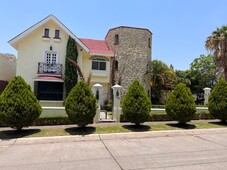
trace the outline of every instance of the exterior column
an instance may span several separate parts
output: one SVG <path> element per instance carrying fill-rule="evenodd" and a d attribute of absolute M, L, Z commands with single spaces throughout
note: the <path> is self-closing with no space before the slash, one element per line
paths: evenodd
<path fill-rule="evenodd" d="M 101 91 L 103 87 L 102 85 L 97 83 L 98 84 L 94 84 L 92 87 L 92 91 L 94 95 L 96 98 L 96 103 L 97 107 L 96 114 L 93 121 L 94 123 L 98 123 L 100 119 L 100 103 Z"/>
<path fill-rule="evenodd" d="M 207 88 L 202 89 L 204 90 L 204 100 L 205 98 L 204 103 L 205 106 L 208 102 L 209 97 L 211 89 L 212 88 L 205 87 Z"/>
<path fill-rule="evenodd" d="M 112 110 L 113 114 L 113 119 L 117 121 L 115 122 L 120 122 L 120 117 L 121 111 L 120 102 L 121 96 L 122 86 L 118 85 L 114 85 L 113 87 L 112 85 L 113 93 L 113 99 L 114 97 L 113 102 L 113 112 Z"/>

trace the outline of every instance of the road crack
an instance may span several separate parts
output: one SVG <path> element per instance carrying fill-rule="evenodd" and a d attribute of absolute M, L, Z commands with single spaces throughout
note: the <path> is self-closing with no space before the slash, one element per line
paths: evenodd
<path fill-rule="evenodd" d="M 100 135 L 99 133 L 99 138 L 102 143 L 111 156 L 113 159 L 117 164 L 121 170 L 124 170 L 121 166 L 120 164 L 111 152 L 106 145 L 100 136 Z"/>

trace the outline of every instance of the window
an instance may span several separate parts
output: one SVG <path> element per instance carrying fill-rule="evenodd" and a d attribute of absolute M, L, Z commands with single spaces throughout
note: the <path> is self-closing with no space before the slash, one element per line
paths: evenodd
<path fill-rule="evenodd" d="M 114 43 L 115 45 L 119 44 L 119 35 L 117 33 L 114 38 Z"/>
<path fill-rule="evenodd" d="M 106 61 L 103 59 L 92 59 L 92 70 L 98 70 L 105 71 L 106 69 Z"/>
<path fill-rule="evenodd" d="M 53 38 L 58 38 L 59 40 L 60 36 L 60 30 L 57 30 L 56 28 L 55 33 L 55 37 Z"/>
<path fill-rule="evenodd" d="M 152 39 L 148 38 L 148 47 L 151 48 L 151 40 Z"/>
<path fill-rule="evenodd" d="M 57 62 L 57 56 L 56 52 L 46 52 L 46 63 L 49 64 L 56 64 Z"/>
<path fill-rule="evenodd" d="M 116 59 L 114 65 L 116 71 L 118 71 L 118 61 Z"/>
<path fill-rule="evenodd" d="M 49 37 L 49 29 L 47 28 L 45 28 L 44 33 L 44 37 Z"/>

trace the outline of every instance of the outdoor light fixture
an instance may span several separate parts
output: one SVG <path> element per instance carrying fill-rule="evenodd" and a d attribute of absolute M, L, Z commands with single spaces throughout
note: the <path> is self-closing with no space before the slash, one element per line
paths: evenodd
<path fill-rule="evenodd" d="M 50 51 L 52 51 L 52 44 L 50 47 Z"/>

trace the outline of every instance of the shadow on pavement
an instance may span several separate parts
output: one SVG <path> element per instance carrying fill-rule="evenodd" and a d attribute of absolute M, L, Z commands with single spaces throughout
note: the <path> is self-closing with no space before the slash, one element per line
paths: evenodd
<path fill-rule="evenodd" d="M 166 124 L 167 126 L 176 127 L 174 128 L 188 129 L 194 129 L 197 127 L 195 125 L 189 124 Z"/>
<path fill-rule="evenodd" d="M 13 129 L 12 130 L 8 130 L 0 131 L 0 139 L 5 140 L 11 139 L 20 138 L 26 137 L 33 134 L 38 133 L 42 130 L 38 129 L 23 129 L 18 131 Z"/>
<path fill-rule="evenodd" d="M 84 128 L 80 127 L 69 127 L 71 128 L 66 128 L 65 131 L 67 132 L 71 135 L 84 135 L 93 134 L 96 130 L 96 128 L 94 127 L 82 127 Z"/>
<path fill-rule="evenodd" d="M 150 126 L 146 125 L 137 125 L 139 126 L 133 125 L 123 125 L 122 127 L 129 130 L 133 132 L 141 132 L 148 131 L 152 128 Z"/>

